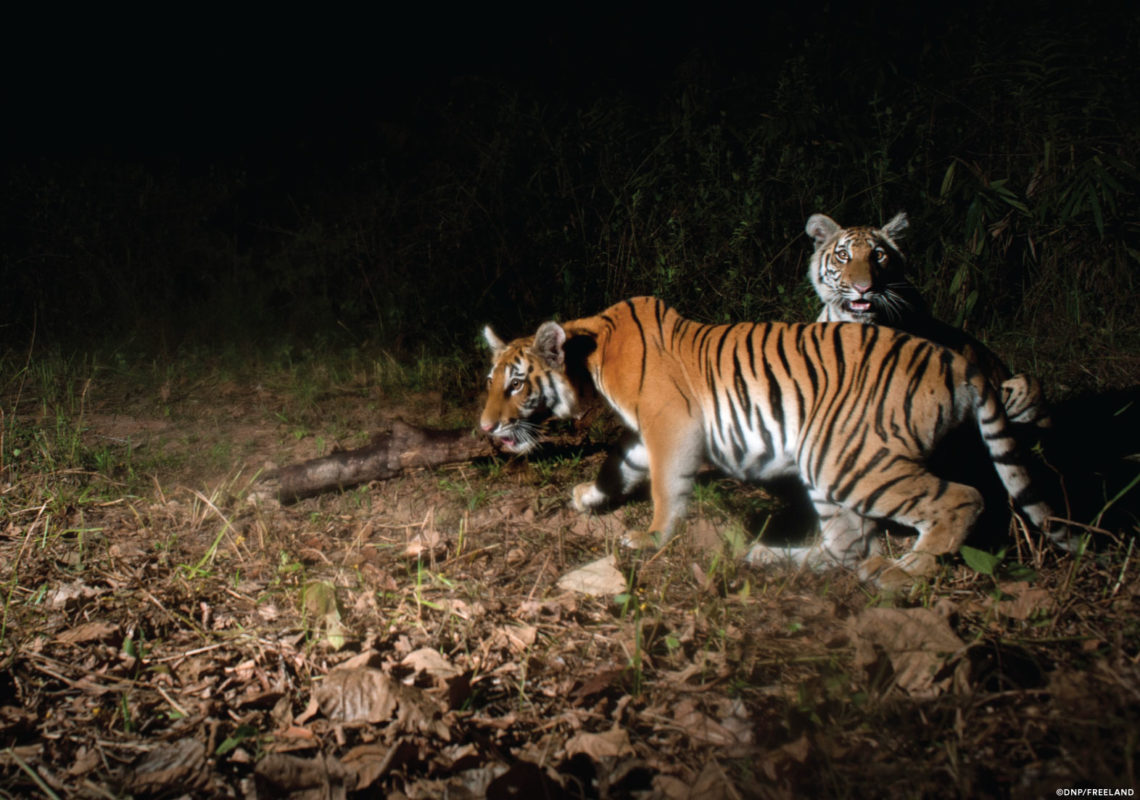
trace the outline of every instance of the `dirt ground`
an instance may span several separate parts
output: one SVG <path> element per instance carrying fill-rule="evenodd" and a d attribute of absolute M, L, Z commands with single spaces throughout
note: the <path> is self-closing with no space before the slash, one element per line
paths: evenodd
<path fill-rule="evenodd" d="M 185 386 L 164 384 L 138 397 L 104 384 L 84 391 L 81 413 L 60 422 L 28 393 L 14 411 L 23 426 L 73 425 L 97 463 L 89 469 L 3 464 L 0 582 L 6 596 L 0 650 L 0 797 L 574 798 L 907 797 L 1051 797 L 1068 788 L 1135 789 L 1140 741 L 1140 561 L 1128 523 L 1096 535 L 1090 553 L 1058 554 L 1013 522 L 1000 562 L 948 557 L 940 578 L 907 595 L 885 597 L 842 570 L 817 574 L 742 566 L 737 557 L 755 533 L 776 534 L 781 505 L 764 490 L 708 475 L 701 479 L 684 533 L 660 554 L 633 554 L 619 547 L 620 533 L 650 515 L 645 501 L 593 518 L 569 509 L 568 490 L 599 467 L 608 430 L 604 422 L 557 431 L 549 451 L 529 460 L 496 459 L 423 470 L 282 506 L 250 497 L 263 471 L 358 445 L 398 416 L 421 424 L 457 426 L 477 408 L 446 409 L 437 394 L 390 397 L 366 387 L 308 399 L 303 412 L 285 414 L 275 388 L 251 382 L 207 381 Z"/>

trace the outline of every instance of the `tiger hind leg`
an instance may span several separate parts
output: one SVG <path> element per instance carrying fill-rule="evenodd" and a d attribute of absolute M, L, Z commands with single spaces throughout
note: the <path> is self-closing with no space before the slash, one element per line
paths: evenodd
<path fill-rule="evenodd" d="M 882 484 L 890 487 L 874 496 L 867 511 L 917 529 L 919 535 L 911 551 L 893 560 L 880 556 L 869 558 L 859 566 L 859 575 L 862 580 L 875 583 L 886 589 L 904 588 L 918 579 L 932 577 L 937 571 L 937 556 L 957 552 L 983 509 L 984 504 L 980 493 L 972 487 L 943 480 L 915 465 L 908 470 L 897 466 L 882 476 Z"/>
<path fill-rule="evenodd" d="M 745 561 L 753 565 L 784 564 L 790 563 L 796 566 L 819 570 L 837 566 L 854 568 L 863 560 L 878 554 L 878 527 L 876 523 L 826 500 L 812 492 L 812 500 L 820 520 L 821 533 L 818 540 L 810 546 L 792 547 L 773 547 L 757 543 L 753 545 L 745 556 Z"/>

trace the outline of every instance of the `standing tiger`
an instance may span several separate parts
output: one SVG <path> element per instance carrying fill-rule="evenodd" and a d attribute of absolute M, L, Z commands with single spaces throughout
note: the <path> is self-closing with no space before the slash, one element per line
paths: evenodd
<path fill-rule="evenodd" d="M 931 316 L 924 299 L 905 275 L 905 259 L 896 242 L 909 224 L 906 213 L 900 212 L 880 228 L 865 226 L 843 228 L 825 214 L 814 214 L 807 221 L 805 230 L 816 246 L 809 265 L 809 278 L 823 304 L 817 322 L 853 322 L 887 325 L 936 342 L 960 353 L 976 365 L 1000 394 L 1009 419 L 1016 424 L 1049 427 L 1051 423 L 1040 382 L 1033 376 L 1022 373 L 1013 376 L 1000 358 L 974 337 Z"/>
<path fill-rule="evenodd" d="M 820 542 L 787 553 L 802 564 L 858 566 L 860 577 L 888 586 L 900 586 L 936 571 L 936 555 L 957 551 L 983 507 L 978 490 L 935 477 L 923 464 L 937 442 L 952 427 L 973 418 L 1005 487 L 1033 524 L 1045 530 L 1051 511 L 1034 493 L 996 394 L 974 365 L 949 349 L 886 327 L 844 323 L 814 324 L 758 323 L 707 325 L 688 320 L 656 298 L 639 297 L 615 305 L 598 315 L 564 323 L 544 322 L 534 336 L 503 343 L 488 326 L 483 333 L 494 354 L 480 428 L 511 452 L 526 453 L 538 443 L 537 424 L 548 417 L 572 418 L 582 395 L 596 390 L 619 415 L 631 433 L 603 466 L 597 480 L 574 487 L 573 504 L 580 511 L 596 510 L 624 497 L 648 479 L 654 512 L 649 532 L 629 533 L 628 546 L 664 545 L 682 517 L 699 468 L 707 460 L 734 477 L 751 481 L 797 474 L 806 485 L 822 526 Z M 870 520 L 890 519 L 918 530 L 914 549 L 893 562 L 877 554 Z M 770 560 L 775 553 L 757 543 L 746 557 L 755 563 Z M 1049 536 L 1067 546 L 1067 530 L 1058 525 Z"/>

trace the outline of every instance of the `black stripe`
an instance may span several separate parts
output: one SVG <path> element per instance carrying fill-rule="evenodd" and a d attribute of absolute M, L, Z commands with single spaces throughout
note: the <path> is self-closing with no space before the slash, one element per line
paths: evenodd
<path fill-rule="evenodd" d="M 1028 484 L 1013 498 L 1013 502 L 1020 508 L 1025 508 L 1039 503 L 1042 499 L 1039 493 L 1032 484 Z"/>
<path fill-rule="evenodd" d="M 644 388 L 648 353 L 648 349 L 646 337 L 644 329 L 638 315 L 636 307 L 632 299 L 627 301 L 630 315 L 637 327 L 641 340 L 643 352 L 640 361 L 640 374 L 638 388 L 638 395 L 640 396 Z"/>
<path fill-rule="evenodd" d="M 687 415 L 691 418 L 693 414 L 692 406 L 689 398 L 683 387 L 677 382 L 676 378 L 671 378 L 672 383 L 685 402 Z"/>
<path fill-rule="evenodd" d="M 659 335 L 662 341 L 664 340 L 664 318 L 669 308 L 662 302 L 658 299 L 655 309 L 655 313 Z"/>
<path fill-rule="evenodd" d="M 996 464 L 1018 466 L 1024 466 L 1024 461 L 1016 449 L 1000 455 L 991 453 L 991 459 Z"/>
<path fill-rule="evenodd" d="M 725 326 L 724 330 L 717 345 L 716 364 L 718 371 L 723 357 L 724 350 L 734 326 Z"/>
<path fill-rule="evenodd" d="M 860 442 L 859 448 L 853 451 L 844 466 L 843 474 L 850 473 L 851 477 L 847 482 L 837 488 L 832 494 L 840 501 L 845 500 L 859 483 L 885 459 L 890 452 L 884 447 L 878 448 L 870 458 L 866 458 L 858 469 L 854 469 L 856 459 L 863 455 L 864 442 Z"/>
<path fill-rule="evenodd" d="M 773 329 L 770 324 L 763 327 L 760 344 L 763 379 L 768 389 L 768 411 L 771 416 L 770 424 L 764 418 L 763 409 L 758 409 L 757 429 L 763 443 L 764 461 L 769 461 L 775 457 L 775 450 L 773 442 L 773 426 L 782 443 L 784 439 L 785 419 L 780 381 L 771 368 L 770 359 L 764 357 L 768 347 L 768 340 Z M 753 353 L 752 340 L 755 329 L 749 335 L 749 346 L 750 358 Z M 786 357 L 783 362 L 786 366 Z"/>
<path fill-rule="evenodd" d="M 865 497 L 861 504 L 862 507 L 865 512 L 870 512 L 881 497 L 894 486 L 898 483 L 908 479 L 913 476 L 905 474 L 903 474 L 882 482 L 870 493 Z M 894 512 L 888 511 L 882 514 L 886 517 L 892 517 Z"/>
<path fill-rule="evenodd" d="M 746 411 L 750 409 L 752 405 L 747 383 L 744 376 L 738 350 L 734 348 L 733 359 L 733 370 L 734 386 L 739 404 L 742 409 Z"/>

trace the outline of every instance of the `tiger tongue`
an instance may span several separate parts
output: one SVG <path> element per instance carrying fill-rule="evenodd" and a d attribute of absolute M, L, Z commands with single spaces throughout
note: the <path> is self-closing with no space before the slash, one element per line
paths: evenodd
<path fill-rule="evenodd" d="M 872 304 L 868 301 L 851 301 L 847 304 L 852 311 L 861 312 L 865 312 L 870 310 Z"/>

